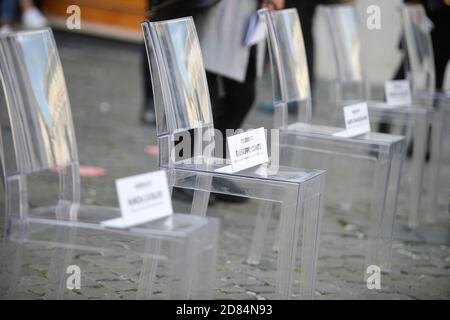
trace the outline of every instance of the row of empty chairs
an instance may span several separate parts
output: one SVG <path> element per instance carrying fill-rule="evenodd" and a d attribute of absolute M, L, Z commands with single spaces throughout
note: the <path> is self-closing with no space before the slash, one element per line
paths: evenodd
<path fill-rule="evenodd" d="M 229 164 L 225 159 L 214 157 L 214 125 L 201 51 L 192 17 L 159 22 L 144 21 L 142 25 L 152 79 L 157 119 L 156 129 L 159 151 L 159 164 L 167 173 L 170 188 L 177 187 L 195 190 L 190 214 L 175 214 L 169 218 L 121 231 L 105 228 L 99 222 L 120 216 L 119 208 L 82 206 L 77 148 L 68 96 L 61 64 L 51 30 L 15 33 L 0 36 L 1 76 L 12 135 L 3 137 L 2 163 L 4 168 L 6 203 L 5 234 L 2 249 L 1 294 L 10 297 L 17 296 L 26 246 L 45 246 L 50 254 L 46 298 L 68 298 L 65 283 L 65 271 L 72 263 L 78 252 L 99 252 L 103 255 L 132 257 L 124 262 L 134 265 L 139 261 L 138 273 L 126 280 L 136 286 L 136 298 L 213 299 L 219 225 L 218 219 L 206 217 L 210 192 L 220 193 L 260 200 L 247 262 L 259 265 L 267 240 L 273 204 L 279 203 L 281 210 L 273 248 L 277 255 L 275 266 L 275 299 L 289 299 L 295 297 L 310 299 L 314 297 L 321 228 L 322 207 L 328 204 L 332 190 L 341 188 L 339 180 L 325 181 L 325 176 L 334 172 L 337 159 L 351 160 L 371 167 L 370 213 L 360 219 L 366 231 L 365 261 L 361 263 L 361 280 L 369 265 L 376 265 L 386 272 L 390 270 L 392 240 L 403 164 L 410 135 L 404 131 L 399 135 L 372 132 L 352 138 L 337 137 L 333 134 L 344 129 L 331 125 L 342 106 L 358 101 L 366 101 L 367 77 L 352 71 L 363 70 L 360 58 L 349 61 L 346 56 L 350 46 L 358 46 L 357 19 L 353 6 L 330 6 L 323 9 L 333 35 L 336 60 L 341 68 L 336 84 L 332 123 L 322 125 L 312 124 L 312 100 L 301 26 L 296 10 L 261 11 L 260 16 L 266 22 L 271 65 L 274 107 L 274 128 L 279 130 L 279 160 L 234 173 L 220 170 Z M 438 172 L 443 122 L 438 121 L 432 104 L 421 105 L 418 97 L 432 97 L 433 102 L 443 96 L 431 94 L 429 86 L 427 95 L 414 92 L 416 106 L 389 109 L 369 102 L 370 115 L 379 120 L 391 119 L 402 126 L 409 126 L 414 133 L 414 155 L 412 173 L 416 187 L 411 194 L 410 226 L 419 224 L 419 201 L 422 181 L 428 124 L 433 123 L 437 147 L 433 145 L 433 175 Z M 40 206 L 30 205 L 27 181 L 37 174 L 55 179 L 58 189 L 53 203 Z M 193 156 L 181 160 L 174 157 L 177 135 L 193 131 L 195 135 Z M 351 100 L 344 100 L 349 81 L 362 94 Z M 293 107 L 297 109 L 297 117 L 293 122 L 288 111 Z M 116 236 L 121 245 L 107 241 Z M 230 183 L 240 187 L 230 191 Z"/>

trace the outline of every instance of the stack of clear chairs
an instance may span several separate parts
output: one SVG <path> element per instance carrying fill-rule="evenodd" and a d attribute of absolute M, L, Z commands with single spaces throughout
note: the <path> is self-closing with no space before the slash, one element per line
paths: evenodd
<path fill-rule="evenodd" d="M 217 248 L 218 220 L 179 214 L 124 230 L 106 228 L 101 225 L 102 221 L 121 216 L 118 208 L 86 206 L 80 205 L 80 182 L 78 157 L 70 107 L 62 68 L 52 33 L 47 30 L 13 33 L 0 36 L 0 69 L 11 133 L 11 141 L 5 141 L 2 160 L 5 182 L 5 196 L 6 210 L 2 245 L 0 295 L 7 298 L 21 297 L 24 291 L 31 290 L 29 277 L 41 276 L 42 288 L 31 288 L 47 299 L 72 298 L 79 295 L 85 298 L 104 298 L 103 283 L 96 275 L 108 275 L 110 283 L 118 284 L 122 281 L 129 289 L 127 298 L 149 299 L 154 298 L 188 299 L 192 298 L 207 299 L 212 297 Z M 79 267 L 81 286 L 76 294 L 69 286 L 68 276 Z M 38 270 L 30 274 L 30 265 Z M 34 257 L 30 264 L 30 256 Z"/>
<path fill-rule="evenodd" d="M 309 170 L 264 164 L 234 173 L 225 169 L 230 164 L 227 160 L 214 157 L 214 130 L 208 88 L 196 31 L 191 17 L 169 21 L 155 22 L 146 21 L 142 23 L 152 79 L 157 119 L 157 134 L 160 157 L 160 166 L 168 171 L 170 186 L 195 190 L 191 213 L 202 216 L 206 215 L 210 192 L 226 194 L 261 200 L 265 203 L 277 202 L 281 204 L 281 211 L 279 227 L 279 249 L 277 255 L 275 293 L 277 299 L 289 299 L 295 296 L 307 299 L 313 298 L 315 288 L 316 264 L 319 245 L 321 211 L 325 172 L 318 170 Z M 271 215 L 265 215 L 263 210 L 259 210 L 250 251 L 251 262 L 256 263 L 260 261 L 265 239 L 268 234 L 266 228 Z M 183 159 L 177 159 L 176 154 L 181 150 L 175 144 L 181 134 L 188 141 L 192 130 L 194 134 L 194 152 Z M 300 279 L 295 269 L 296 257 L 300 258 Z M 293 286 L 295 280 L 299 281 L 299 292 Z M 239 188 L 229 189 L 230 184 L 236 184 Z M 272 279 L 264 279 L 270 283 Z"/>
<path fill-rule="evenodd" d="M 361 55 L 361 42 L 359 32 L 360 26 L 356 9 L 353 5 L 335 5 L 319 6 L 318 15 L 324 18 L 327 28 L 328 39 L 332 45 L 333 52 L 331 54 L 334 58 L 336 68 L 336 76 L 330 87 L 330 104 L 333 108 L 331 121 L 342 121 L 342 107 L 357 102 L 366 101 L 370 98 L 369 82 L 365 70 L 365 65 Z M 410 176 L 410 189 L 408 198 L 409 208 L 408 226 L 416 227 L 424 220 L 421 216 L 420 204 L 423 192 L 425 160 L 428 128 L 433 116 L 433 109 L 423 104 L 418 103 L 402 106 L 390 106 L 386 103 L 381 101 L 368 101 L 370 119 L 376 131 L 379 123 L 389 123 L 392 127 L 393 132 L 406 136 L 408 145 L 412 140 L 413 146 L 413 156 L 410 167 L 407 171 Z M 406 187 L 406 178 L 403 181 Z"/>
<path fill-rule="evenodd" d="M 401 136 L 382 134 L 372 132 L 352 138 L 343 138 L 332 135 L 344 129 L 310 124 L 311 116 L 311 96 L 306 58 L 298 13 L 294 8 L 286 10 L 272 11 L 262 10 L 261 14 L 267 24 L 269 48 L 272 70 L 273 95 L 275 110 L 274 127 L 280 129 L 281 159 L 295 165 L 305 166 L 306 156 L 312 154 L 319 155 L 313 164 L 329 170 L 328 176 L 332 175 L 332 171 L 339 173 L 346 169 L 340 164 L 362 162 L 369 166 L 369 172 L 373 172 L 370 200 L 370 216 L 361 220 L 367 230 L 368 237 L 365 268 L 374 264 L 380 266 L 384 272 L 390 270 L 390 262 L 393 226 L 396 212 L 400 174 L 404 156 L 405 138 Z M 326 205 L 330 204 L 330 196 L 336 191 L 348 188 L 347 184 L 351 179 L 354 184 L 361 180 L 362 173 L 354 172 L 352 165 L 333 186 L 328 179 Z M 289 110 L 291 106 L 298 107 L 298 117 L 294 123 L 290 123 Z M 354 186 L 349 191 L 356 194 L 361 188 Z M 337 167 L 333 167 L 341 158 L 345 158 Z"/>
<path fill-rule="evenodd" d="M 414 100 L 417 104 L 435 108 L 432 121 L 431 151 L 428 186 L 428 198 L 426 210 L 426 221 L 432 222 L 436 221 L 438 209 L 437 208 L 437 196 L 439 192 L 438 185 L 440 165 L 442 161 L 441 156 L 443 145 L 443 133 L 450 114 L 450 92 L 446 91 L 436 91 L 436 77 L 433 48 L 431 38 L 431 33 L 430 22 L 422 5 L 420 4 L 406 4 L 401 7 L 403 30 L 403 47 L 405 51 L 406 61 L 406 74 L 412 86 L 412 92 Z"/>

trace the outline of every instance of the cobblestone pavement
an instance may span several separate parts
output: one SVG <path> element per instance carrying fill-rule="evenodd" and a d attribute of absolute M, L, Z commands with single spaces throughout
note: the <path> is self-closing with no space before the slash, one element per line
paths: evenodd
<path fill-rule="evenodd" d="M 56 33 L 71 101 L 81 164 L 104 167 L 107 172 L 106 176 L 94 178 L 82 177 L 82 202 L 86 204 L 117 206 L 114 179 L 157 169 L 157 156 L 144 152 L 147 146 L 156 144 L 154 127 L 143 126 L 139 121 L 141 102 L 141 46 L 73 35 Z M 406 193 L 401 193 L 399 203 L 399 217 L 396 224 L 391 273 L 382 274 L 380 290 L 368 290 L 364 281 L 363 256 L 365 241 L 364 231 L 357 222 L 368 215 L 367 204 L 356 202 L 350 213 L 344 213 L 341 203 L 327 205 L 324 210 L 318 268 L 316 298 L 323 299 L 450 299 L 450 218 L 448 212 L 450 189 L 450 140 L 446 138 L 443 163 L 440 177 L 439 212 L 439 223 L 423 226 L 413 231 L 405 227 L 407 202 Z M 209 208 L 208 215 L 221 218 L 217 271 L 214 295 L 216 299 L 271 299 L 274 292 L 274 267 L 276 263 L 276 253 L 270 247 L 274 240 L 274 226 L 278 215 L 275 207 L 273 223 L 265 243 L 267 247 L 260 266 L 251 266 L 245 263 L 251 237 L 258 202 L 252 200 L 242 205 L 217 203 Z M 73 263 L 90 272 L 82 276 L 82 289 L 67 293 L 68 299 L 127 299 L 135 296 L 139 271 L 139 258 L 110 253 L 77 252 Z M 44 297 L 50 251 L 43 246 L 31 245 L 26 252 L 17 298 L 30 299 L 40 299 Z M 271 126 L 271 114 L 260 111 L 255 107 L 246 120 L 245 127 Z M 258 101 L 271 99 L 270 78 L 266 76 L 260 80 L 258 87 Z M 336 178 L 342 181 L 339 189 L 328 191 L 331 197 L 338 199 L 348 187 L 345 173 L 339 173 Z M 175 201 L 174 205 L 176 212 L 189 212 L 189 204 Z M 356 192 L 353 199 L 366 199 L 366 188 L 360 187 Z M 101 241 L 121 242 L 118 237 Z M 361 174 L 361 183 L 367 182 L 368 178 Z M 407 190 L 409 181 L 405 178 L 404 189 Z M 446 128 L 445 136 L 449 137 L 450 129 Z M 2 196 L 0 205 L 3 211 L 4 201 Z M 360 172 L 367 170 L 362 167 Z"/>

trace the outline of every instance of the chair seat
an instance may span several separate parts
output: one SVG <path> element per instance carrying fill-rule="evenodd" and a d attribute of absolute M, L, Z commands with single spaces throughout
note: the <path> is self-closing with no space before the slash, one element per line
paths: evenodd
<path fill-rule="evenodd" d="M 174 169 L 180 170 L 193 171 L 200 173 L 211 173 L 215 176 L 247 178 L 250 179 L 257 179 L 263 181 L 267 180 L 285 183 L 289 183 L 300 184 L 324 174 L 325 171 L 321 170 L 299 169 L 301 168 L 282 166 L 271 166 L 267 164 L 260 165 L 237 172 L 232 172 L 229 160 L 215 157 L 208 158 L 202 157 L 197 157 L 181 161 L 176 163 Z"/>
<path fill-rule="evenodd" d="M 397 143 L 401 143 L 405 138 L 399 135 L 386 134 L 374 132 L 370 132 L 366 134 L 350 138 L 340 137 L 332 135 L 344 130 L 343 128 L 304 123 L 297 122 L 290 125 L 285 129 L 281 129 L 280 134 L 300 134 L 311 138 L 328 140 L 339 141 L 344 143 L 355 144 L 378 145 L 389 146 Z"/>
<path fill-rule="evenodd" d="M 395 115 L 399 114 L 404 115 L 408 114 L 415 115 L 422 115 L 433 112 L 433 108 L 424 106 L 417 105 L 415 102 L 413 106 L 403 105 L 405 106 L 394 106 L 390 105 L 386 102 L 382 101 L 368 101 L 368 107 L 370 111 L 375 111 L 382 112 L 388 115 L 390 114 Z"/>
<path fill-rule="evenodd" d="M 450 91 L 433 91 L 431 92 L 419 92 L 414 95 L 415 100 L 425 99 L 430 100 L 436 101 L 437 100 L 443 101 L 450 102 Z M 447 104 L 447 106 L 450 106 L 450 104 Z"/>
<path fill-rule="evenodd" d="M 123 230 L 108 228 L 101 225 L 102 221 L 121 217 L 120 209 L 112 207 L 88 206 L 81 205 L 77 210 L 74 206 L 65 207 L 61 210 L 68 210 L 72 209 L 77 211 L 77 220 L 61 219 L 56 219 L 56 207 L 39 208 L 38 210 L 31 210 L 26 221 L 28 224 L 32 224 L 50 226 L 59 226 L 73 228 L 96 230 L 101 231 L 131 234 L 144 237 L 149 236 L 162 237 L 183 238 L 209 223 L 207 218 L 186 214 L 176 213 L 166 218 L 156 220 L 134 227 Z"/>

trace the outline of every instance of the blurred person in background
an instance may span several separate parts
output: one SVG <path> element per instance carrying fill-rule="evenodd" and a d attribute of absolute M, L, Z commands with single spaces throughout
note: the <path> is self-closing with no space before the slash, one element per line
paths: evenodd
<path fill-rule="evenodd" d="M 284 8 L 284 0 L 271 1 L 239 0 L 225 0 L 195 19 L 203 55 L 211 100 L 215 128 L 222 132 L 223 140 L 223 157 L 226 158 L 226 128 L 235 130 L 241 127 L 254 102 L 256 94 L 256 45 L 250 46 L 244 44 L 244 38 L 247 32 L 251 16 L 261 7 L 275 10 Z"/>
<path fill-rule="evenodd" d="M 251 16 L 261 7 L 275 10 L 284 8 L 284 0 L 223 0 L 204 7 L 190 15 L 182 6 L 174 6 L 172 10 L 157 10 L 154 20 L 161 20 L 180 17 L 180 16 L 193 15 L 201 47 L 211 100 L 214 125 L 222 134 L 223 140 L 222 152 L 222 156 L 226 158 L 226 129 L 239 129 L 255 100 L 256 84 L 256 53 L 255 46 L 249 47 L 243 42 L 248 29 Z M 148 72 L 148 63 L 145 57 L 144 62 L 145 85 L 144 108 L 140 119 L 146 123 L 155 123 L 154 108 L 150 79 Z M 192 197 L 192 190 L 181 189 L 173 194 L 175 198 L 189 201 Z M 215 199 L 231 202 L 244 202 L 245 198 L 216 194 Z M 238 187 L 230 182 L 227 186 L 219 186 L 232 191 Z"/>
<path fill-rule="evenodd" d="M 243 41 L 248 25 L 250 17 L 258 8 L 263 7 L 271 9 L 280 9 L 284 7 L 284 0 L 221 0 L 201 1 L 206 5 L 194 7 L 188 4 L 196 1 L 184 1 L 164 0 L 153 0 L 150 7 L 151 19 L 155 21 L 178 18 L 193 15 L 201 45 L 211 98 L 215 127 L 225 134 L 226 129 L 236 129 L 240 127 L 255 99 L 255 87 L 256 75 L 255 48 L 244 46 Z M 144 101 L 141 116 L 142 123 L 153 124 L 155 120 L 154 106 L 150 75 L 148 73 L 148 62 L 144 51 L 143 63 L 144 81 Z M 219 88 L 219 80 L 223 85 L 224 95 L 220 95 Z M 158 8 L 153 11 L 151 7 Z"/>
<path fill-rule="evenodd" d="M 311 94 L 315 95 L 314 86 L 314 49 L 313 26 L 313 21 L 317 6 L 322 5 L 327 5 L 349 3 L 354 3 L 354 0 L 285 0 L 285 8 L 293 8 L 297 9 L 300 21 L 304 41 L 311 89 Z M 263 110 L 273 112 L 274 109 L 272 100 L 268 100 L 260 102 L 259 108 Z"/>
<path fill-rule="evenodd" d="M 227 157 L 226 134 L 227 129 L 235 130 L 241 127 L 254 102 L 256 95 L 256 45 L 248 46 L 244 40 L 249 30 L 250 19 L 260 7 L 275 10 L 284 8 L 284 0 L 269 1 L 243 0 L 224 0 L 195 18 L 198 33 L 203 57 L 211 100 L 214 126 L 222 135 L 222 145 L 216 145 L 219 152 L 218 156 Z M 224 189 L 237 194 L 241 193 L 240 187 L 230 182 L 219 182 L 213 179 L 212 183 L 216 189 Z M 214 194 L 215 200 L 238 203 L 245 202 L 248 198 L 219 194 Z"/>
<path fill-rule="evenodd" d="M 19 3 L 22 13 L 22 24 L 24 28 L 29 29 L 36 29 L 45 27 L 47 24 L 47 20 L 35 5 L 32 0 L 0 0 L 1 24 L 0 33 L 7 33 L 12 32 L 12 25 L 14 21 L 16 12 L 16 8 Z"/>

